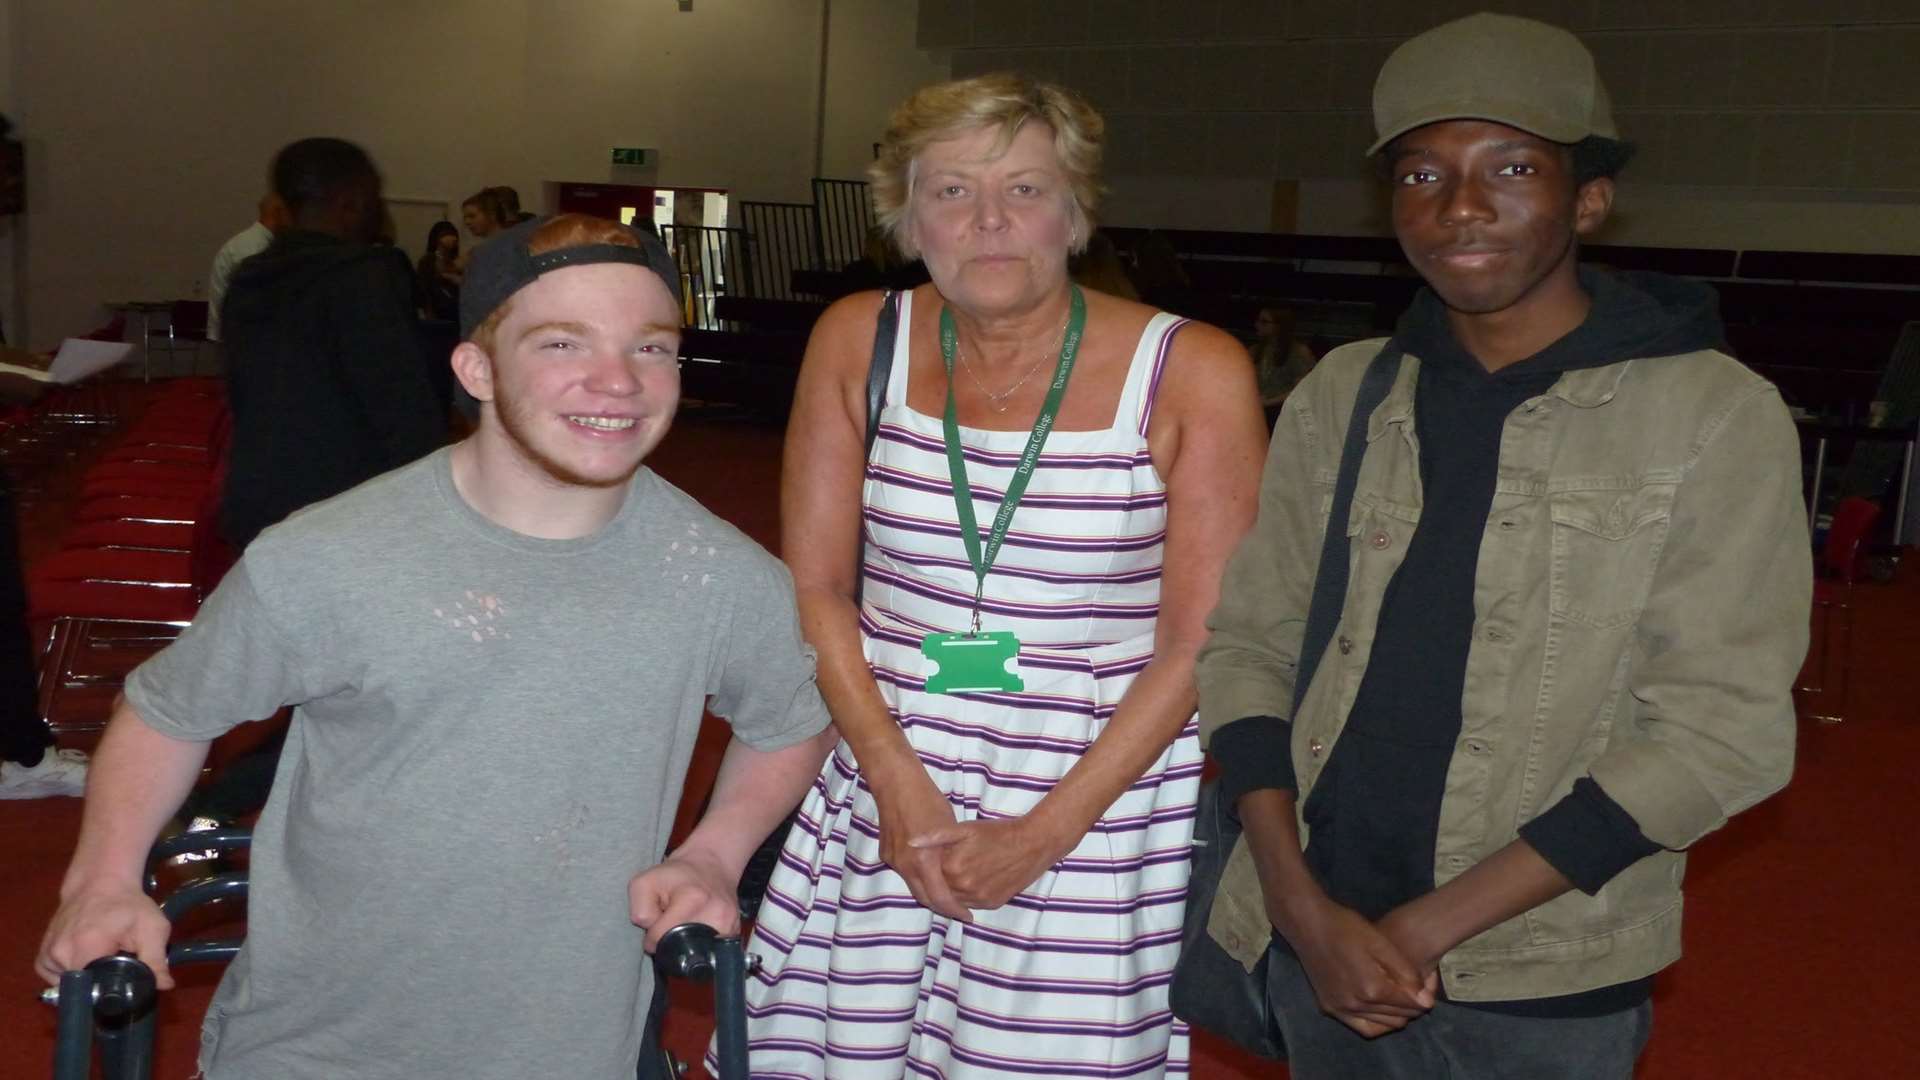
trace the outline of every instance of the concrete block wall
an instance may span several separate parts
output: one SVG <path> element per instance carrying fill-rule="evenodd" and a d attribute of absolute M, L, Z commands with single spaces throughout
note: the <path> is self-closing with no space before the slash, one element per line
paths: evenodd
<path fill-rule="evenodd" d="M 1358 181 L 1368 173 L 1361 155 L 1371 138 L 1370 93 L 1379 65 L 1400 40 L 1452 17 L 1488 8 L 1545 19 L 1576 30 L 1591 47 L 1614 99 L 1622 134 L 1642 148 L 1628 175 L 1633 184 L 1735 190 L 1748 199 L 1871 201 L 1920 204 L 1920 0 L 1364 0 L 919 0 L 918 44 L 952 51 L 955 76 L 1011 68 L 1057 79 L 1083 92 L 1102 109 L 1110 123 L 1109 173 L 1116 177 Z"/>

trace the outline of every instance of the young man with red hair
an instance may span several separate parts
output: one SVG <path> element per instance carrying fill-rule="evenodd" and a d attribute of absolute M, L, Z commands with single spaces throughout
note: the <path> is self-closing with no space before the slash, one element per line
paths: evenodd
<path fill-rule="evenodd" d="M 735 883 L 746 859 L 809 785 L 833 738 L 795 618 L 789 577 L 771 556 L 641 465 L 670 425 L 678 399 L 678 275 L 659 242 L 602 220 L 571 216 L 509 228 L 478 253 L 464 286 L 455 373 L 482 408 L 471 438 L 304 511 L 260 535 L 179 641 L 136 671 L 96 758 L 81 839 L 36 966 L 45 979 L 122 948 L 137 952 L 170 985 L 163 952 L 169 926 L 139 887 L 145 850 L 196 777 L 209 740 L 238 723 L 291 704 L 296 710 L 271 797 L 254 833 L 248 943 L 227 973 L 206 1019 L 201 1064 L 208 1078 L 632 1076 L 650 980 L 642 949 L 679 922 L 736 925 Z M 708 702 L 735 730 L 708 812 L 684 845 L 660 861 L 703 707 Z"/>

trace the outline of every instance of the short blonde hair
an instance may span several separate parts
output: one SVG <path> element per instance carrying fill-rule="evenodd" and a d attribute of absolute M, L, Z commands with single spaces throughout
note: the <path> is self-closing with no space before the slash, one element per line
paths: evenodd
<path fill-rule="evenodd" d="M 917 246 L 909 235 L 908 222 L 917 156 L 930 144 L 981 128 L 998 128 L 999 135 L 992 152 L 995 157 L 1005 152 L 1024 123 L 1036 118 L 1052 129 L 1055 150 L 1069 182 L 1074 223 L 1072 253 L 1084 251 L 1103 189 L 1099 177 L 1103 148 L 1105 121 L 1086 101 L 1065 88 L 1007 71 L 923 87 L 894 110 L 876 159 L 869 169 L 876 220 L 906 256 L 918 257 Z"/>

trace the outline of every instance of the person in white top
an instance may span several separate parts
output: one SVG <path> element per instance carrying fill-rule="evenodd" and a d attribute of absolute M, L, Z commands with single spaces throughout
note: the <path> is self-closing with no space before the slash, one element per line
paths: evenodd
<path fill-rule="evenodd" d="M 208 307 L 207 338 L 212 341 L 221 341 L 221 307 L 232 272 L 245 259 L 266 249 L 275 235 L 288 225 L 286 209 L 278 197 L 269 192 L 259 203 L 257 220 L 225 242 L 214 257 L 208 281 L 209 297 Z"/>

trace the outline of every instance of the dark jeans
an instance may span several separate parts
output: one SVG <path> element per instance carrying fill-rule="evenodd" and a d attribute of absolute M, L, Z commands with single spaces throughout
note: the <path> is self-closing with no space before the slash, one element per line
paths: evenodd
<path fill-rule="evenodd" d="M 36 665 L 27 624 L 27 599 L 18 545 L 18 522 L 13 494 L 4 470 L 0 470 L 0 760 L 31 766 L 40 763 L 46 750 L 55 744 L 49 727 L 38 716 Z"/>
<path fill-rule="evenodd" d="M 1368 1040 L 1322 1012 L 1299 960 L 1284 948 L 1269 952 L 1269 1000 L 1284 1036 L 1294 1080 L 1629 1080 L 1650 1033 L 1652 1003 L 1597 1017 L 1541 1018 L 1506 1015 L 1442 1002 L 1401 1030 Z"/>

